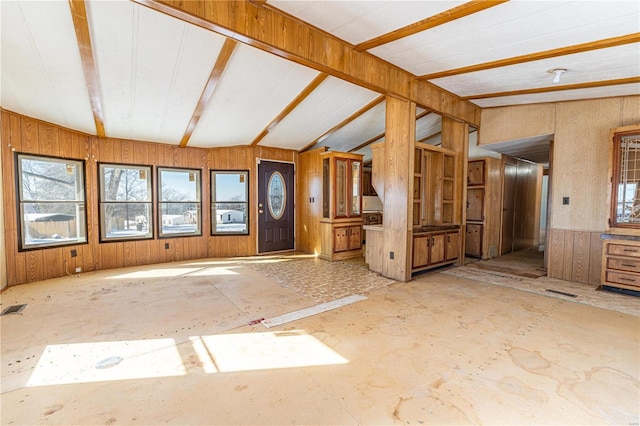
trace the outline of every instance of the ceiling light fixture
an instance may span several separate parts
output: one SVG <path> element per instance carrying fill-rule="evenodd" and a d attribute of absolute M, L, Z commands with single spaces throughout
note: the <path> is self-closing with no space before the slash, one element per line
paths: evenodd
<path fill-rule="evenodd" d="M 563 68 L 555 68 L 547 71 L 549 73 L 555 74 L 554 78 L 553 79 L 553 83 L 558 83 L 560 82 L 560 78 L 563 73 L 567 72 L 567 69 Z"/>

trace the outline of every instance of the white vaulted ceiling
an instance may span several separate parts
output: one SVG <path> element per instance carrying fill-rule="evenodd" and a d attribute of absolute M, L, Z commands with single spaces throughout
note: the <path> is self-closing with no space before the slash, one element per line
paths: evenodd
<path fill-rule="evenodd" d="M 98 97 L 105 136 L 201 147 L 256 145 L 302 150 L 320 147 L 361 153 L 370 158 L 369 144 L 384 140 L 385 110 L 383 95 L 238 41 L 230 43 L 225 36 L 126 0 L 84 0 L 95 69 L 96 90 L 86 79 L 69 1 L 1 0 L 1 24 L 0 104 L 1 108 L 94 135 L 100 134 L 91 101 Z M 254 0 L 252 4 L 294 17 L 349 43 L 356 51 L 367 52 L 481 107 L 489 107 L 640 94 L 640 1 L 531 1 L 521 0 L 486 2 L 381 0 L 377 1 L 332 1 Z M 418 109 L 416 140 L 438 144 L 441 116 Z M 567 68 L 557 85 L 548 70 L 555 68 Z M 579 45 L 597 45 L 597 49 L 585 49 Z M 480 10 L 460 12 L 481 4 Z M 426 24 L 417 32 L 408 28 Z"/>

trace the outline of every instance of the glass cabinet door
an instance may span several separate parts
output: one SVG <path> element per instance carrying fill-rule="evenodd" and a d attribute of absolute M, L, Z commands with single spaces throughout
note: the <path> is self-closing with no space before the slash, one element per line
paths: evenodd
<path fill-rule="evenodd" d="M 351 161 L 351 178 L 352 182 L 351 193 L 351 216 L 357 216 L 361 214 L 360 210 L 361 204 L 361 193 L 360 189 L 361 185 L 361 161 Z"/>
<path fill-rule="evenodd" d="M 335 199 L 336 199 L 335 212 L 335 217 L 342 217 L 347 216 L 347 170 L 348 161 L 346 160 L 336 159 L 336 176 Z"/>

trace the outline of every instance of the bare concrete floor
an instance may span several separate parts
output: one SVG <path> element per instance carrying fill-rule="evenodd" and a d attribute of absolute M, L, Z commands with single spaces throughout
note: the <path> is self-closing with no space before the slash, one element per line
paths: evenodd
<path fill-rule="evenodd" d="M 639 424 L 640 316 L 442 273 L 425 274 L 408 283 L 398 283 L 369 273 L 363 264 L 277 257 L 177 263 L 104 271 L 13 287 L 2 293 L 2 306 L 27 303 L 22 313 L 0 317 L 1 341 L 1 424 L 335 424 Z M 367 295 L 367 300 L 268 329 L 255 321 L 292 312 L 347 293 Z"/>

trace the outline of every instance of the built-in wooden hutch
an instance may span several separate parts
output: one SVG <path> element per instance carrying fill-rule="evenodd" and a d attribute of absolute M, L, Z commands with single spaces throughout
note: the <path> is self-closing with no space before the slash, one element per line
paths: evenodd
<path fill-rule="evenodd" d="M 299 176 L 303 177 L 299 182 L 297 189 L 297 207 L 300 220 L 298 225 L 297 242 L 298 250 L 309 253 L 314 253 L 327 260 L 340 260 L 362 256 L 362 228 L 363 224 L 362 207 L 362 186 L 363 178 L 362 155 L 330 151 L 323 148 L 299 154 Z"/>
<path fill-rule="evenodd" d="M 610 183 L 608 195 L 610 209 L 606 230 L 602 235 L 603 241 L 602 267 L 601 285 L 629 290 L 640 291 L 640 125 L 633 125 L 610 130 L 610 163 L 609 171 Z"/>
<path fill-rule="evenodd" d="M 362 256 L 362 227 L 363 223 L 362 214 L 362 155 L 337 152 L 325 152 L 320 155 L 322 163 L 322 217 L 320 221 L 321 237 L 321 246 L 320 257 L 330 260 L 340 260 Z"/>
<path fill-rule="evenodd" d="M 452 150 L 421 143 L 415 143 L 413 162 L 413 169 L 411 222 L 412 226 L 411 237 L 410 264 L 412 273 L 454 263 L 459 259 L 460 243 L 460 224 L 456 222 L 456 211 L 462 201 L 456 195 L 458 154 Z M 377 236 L 368 237 L 366 251 L 366 260 L 372 270 L 378 270 L 376 265 L 381 264 L 379 257 L 387 254 L 380 248 L 383 226 L 364 226 L 369 235 L 376 232 Z M 372 182 L 379 196 L 384 199 L 383 177 L 384 171 L 381 166 L 384 153 L 384 144 L 372 145 L 373 158 L 372 165 L 373 169 Z M 384 214 L 394 214 L 385 210 Z"/>

